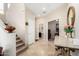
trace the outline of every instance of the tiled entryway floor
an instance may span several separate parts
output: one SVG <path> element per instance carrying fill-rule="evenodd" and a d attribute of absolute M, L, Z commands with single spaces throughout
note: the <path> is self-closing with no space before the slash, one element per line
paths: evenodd
<path fill-rule="evenodd" d="M 53 41 L 47 41 L 42 39 L 38 41 L 29 46 L 29 48 L 25 50 L 25 51 L 20 54 L 20 56 L 54 56 L 55 54 L 55 47 Z"/>

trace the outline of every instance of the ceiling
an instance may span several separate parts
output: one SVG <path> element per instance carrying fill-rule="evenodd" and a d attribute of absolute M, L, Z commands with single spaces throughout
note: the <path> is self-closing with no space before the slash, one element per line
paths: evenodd
<path fill-rule="evenodd" d="M 31 8 L 32 12 L 34 12 L 37 17 L 43 16 L 48 14 L 49 13 L 53 10 L 54 10 L 64 4 L 62 3 L 26 3 L 26 5 L 30 10 Z"/>

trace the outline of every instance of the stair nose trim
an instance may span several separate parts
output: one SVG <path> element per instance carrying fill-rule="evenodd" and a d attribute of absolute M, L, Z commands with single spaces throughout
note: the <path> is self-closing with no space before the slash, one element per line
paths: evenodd
<path fill-rule="evenodd" d="M 21 48 L 17 50 L 16 49 L 16 54 L 19 55 L 20 53 L 21 52 L 26 49 L 28 48 L 25 46 Z"/>
<path fill-rule="evenodd" d="M 25 44 L 23 43 L 19 43 L 21 44 L 17 44 L 16 47 L 17 48 Z"/>
<path fill-rule="evenodd" d="M 17 43 L 23 40 L 16 40 L 16 44 Z"/>

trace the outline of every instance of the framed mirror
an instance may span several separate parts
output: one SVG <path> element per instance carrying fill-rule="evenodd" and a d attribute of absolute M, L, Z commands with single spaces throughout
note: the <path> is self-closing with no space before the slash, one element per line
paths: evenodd
<path fill-rule="evenodd" d="M 74 27 L 75 19 L 75 9 L 72 5 L 71 7 L 69 7 L 67 15 L 67 24 L 72 26 L 73 27 Z"/>

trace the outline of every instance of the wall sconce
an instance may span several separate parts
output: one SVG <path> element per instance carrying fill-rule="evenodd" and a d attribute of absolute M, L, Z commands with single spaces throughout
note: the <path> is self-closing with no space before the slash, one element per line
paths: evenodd
<path fill-rule="evenodd" d="M 25 25 L 28 25 L 28 22 L 26 22 Z"/>

